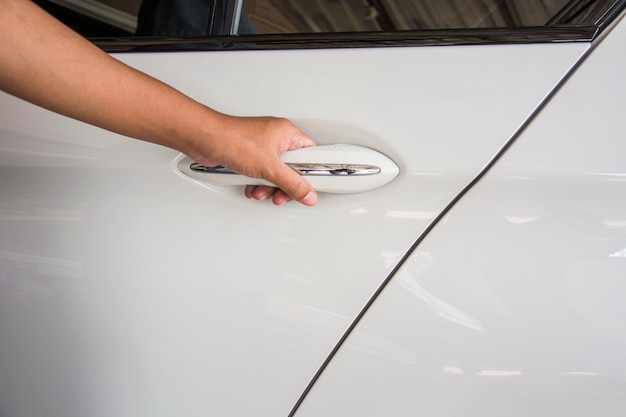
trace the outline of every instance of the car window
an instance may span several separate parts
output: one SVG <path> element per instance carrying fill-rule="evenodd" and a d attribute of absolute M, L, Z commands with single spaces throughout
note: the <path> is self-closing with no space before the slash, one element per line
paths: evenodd
<path fill-rule="evenodd" d="M 85 37 L 109 37 L 134 35 L 137 24 L 137 14 L 142 0 L 34 0 L 38 5 Z"/>
<path fill-rule="evenodd" d="M 260 33 L 316 33 L 449 29 L 544 26 L 568 4 L 569 0 L 395 0 L 313 0 L 309 1 L 291 0 L 243 0 L 241 19 L 250 18 Z"/>
<path fill-rule="evenodd" d="M 436 37 L 443 39 L 444 35 L 431 35 L 435 31 L 457 31 L 452 39 L 448 33 L 442 43 L 468 43 L 467 38 L 476 37 L 471 43 L 502 40 L 501 35 L 491 36 L 477 35 L 478 31 L 502 30 L 525 31 L 523 36 L 515 41 L 583 40 L 596 33 L 595 29 L 585 32 L 580 28 L 595 26 L 611 12 L 624 7 L 624 1 L 610 0 L 305 0 L 57 0 L 34 0 L 40 5 L 81 34 L 90 38 L 124 37 L 126 41 L 136 38 L 221 38 L 220 42 L 229 42 L 223 37 L 302 36 L 330 36 L 358 35 L 363 39 L 364 34 L 406 34 L 429 33 L 430 42 Z M 528 29 L 551 28 L 551 35 L 541 38 L 529 37 Z M 565 29 L 570 31 L 557 37 L 555 29 Z M 461 35 L 461 40 L 458 34 L 459 30 L 469 31 Z"/>

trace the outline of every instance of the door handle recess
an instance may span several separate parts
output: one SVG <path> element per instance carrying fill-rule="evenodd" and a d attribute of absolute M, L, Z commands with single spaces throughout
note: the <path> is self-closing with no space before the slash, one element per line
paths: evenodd
<path fill-rule="evenodd" d="M 399 168 L 393 161 L 384 155 L 372 149 L 357 145 L 345 144 L 328 145 L 309 147 L 285 152 L 281 158 L 285 163 L 301 175 L 319 192 L 337 193 L 342 194 L 364 192 L 378 188 L 392 181 L 399 174 Z M 199 164 L 186 156 L 178 164 L 178 168 L 186 175 L 200 182 L 216 185 L 263 185 L 274 186 L 270 182 L 237 174 L 221 166 L 210 167 Z"/>

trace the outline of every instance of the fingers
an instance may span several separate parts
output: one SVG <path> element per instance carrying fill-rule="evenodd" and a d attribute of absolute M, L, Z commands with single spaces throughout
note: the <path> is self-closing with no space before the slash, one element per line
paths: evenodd
<path fill-rule="evenodd" d="M 245 189 L 245 194 L 247 198 L 252 198 L 258 200 L 264 200 L 270 197 L 275 205 L 280 205 L 292 199 L 293 199 L 305 205 L 310 206 L 316 204 L 318 197 L 316 192 L 305 179 L 281 162 L 277 163 L 277 172 L 266 177 L 267 180 L 274 183 L 278 188 L 263 186 L 247 186 Z"/>
<path fill-rule="evenodd" d="M 298 130 L 299 135 L 293 138 L 292 139 L 290 144 L 287 150 L 293 150 L 298 149 L 304 147 L 311 147 L 316 145 L 312 138 L 311 138 L 305 134 Z M 295 130 L 297 128 L 294 126 Z"/>
<path fill-rule="evenodd" d="M 272 202 L 276 205 L 281 205 L 286 202 L 291 200 L 291 198 L 281 190 L 277 190 L 272 199 Z"/>
<path fill-rule="evenodd" d="M 310 206 L 314 205 L 318 199 L 316 192 L 305 179 L 277 158 L 272 170 L 269 170 L 266 179 L 273 183 L 289 197 L 305 205 Z M 275 196 L 274 203 L 282 203 L 284 199 Z"/>
<path fill-rule="evenodd" d="M 318 197 L 316 192 L 305 179 L 281 161 L 277 166 L 279 179 L 274 180 L 267 178 L 281 189 L 273 197 L 273 203 L 279 205 L 291 199 L 293 199 L 307 206 L 312 206 L 317 203 Z M 296 127 L 292 125 L 297 131 L 299 135 L 292 136 L 291 142 L 288 148 L 290 150 L 298 149 L 304 147 L 311 147 L 316 145 L 313 139 L 303 133 Z"/>
<path fill-rule="evenodd" d="M 247 186 L 245 190 L 245 194 L 247 198 L 258 200 L 263 200 L 267 199 L 271 197 L 272 201 L 275 205 L 281 205 L 288 201 L 293 200 L 288 195 L 278 188 L 265 186 Z"/>
<path fill-rule="evenodd" d="M 247 198 L 258 200 L 264 200 L 271 197 L 279 191 L 277 188 L 268 186 L 260 186 L 248 185 L 245 189 L 244 193 Z"/>
<path fill-rule="evenodd" d="M 317 194 L 307 181 L 281 161 L 280 157 L 283 152 L 316 145 L 312 138 L 302 132 L 290 121 L 286 119 L 274 119 L 267 120 L 276 127 L 276 131 L 281 133 L 273 137 L 279 142 L 278 153 L 265 160 L 261 177 L 275 184 L 277 188 L 261 186 L 257 187 L 246 187 L 245 194 L 248 198 L 262 200 L 272 197 L 273 204 L 280 205 L 292 199 L 308 206 L 315 205 L 318 199 Z"/>

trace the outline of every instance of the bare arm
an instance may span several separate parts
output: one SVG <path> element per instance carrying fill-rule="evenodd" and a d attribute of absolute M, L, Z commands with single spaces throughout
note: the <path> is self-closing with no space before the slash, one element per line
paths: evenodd
<path fill-rule="evenodd" d="M 306 181 L 280 161 L 280 155 L 286 150 L 315 145 L 312 140 L 286 119 L 266 117 L 242 118 L 222 114 L 197 102 L 159 81 L 129 67 L 111 57 L 53 18 L 29 0 L 0 0 L 0 47 L 2 51 L 0 62 L 0 89 L 38 105 L 65 115 L 127 136 L 160 144 L 180 151 L 201 163 L 208 165 L 223 165 L 241 174 L 269 180 L 283 190 L 273 194 L 274 203 L 281 204 L 291 198 L 307 205 L 314 205 L 318 196 Z M 246 193 L 247 197 L 264 198 L 274 193 L 266 187 L 248 187 Z"/>

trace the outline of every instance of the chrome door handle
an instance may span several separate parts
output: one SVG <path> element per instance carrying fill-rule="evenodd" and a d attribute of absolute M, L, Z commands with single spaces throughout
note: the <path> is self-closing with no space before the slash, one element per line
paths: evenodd
<path fill-rule="evenodd" d="M 302 163 L 287 163 L 288 166 L 303 176 L 349 175 L 347 176 L 372 175 L 379 174 L 381 171 L 380 167 L 369 165 L 339 164 Z M 198 163 L 192 163 L 189 168 L 193 171 L 207 173 L 230 174 L 236 174 L 236 173 L 222 166 L 204 166 Z"/>
<path fill-rule="evenodd" d="M 281 159 L 289 166 L 305 178 L 317 191 L 333 193 L 354 193 L 368 191 L 382 186 L 393 180 L 399 174 L 399 169 L 396 164 L 384 155 L 372 149 L 356 145 L 337 144 L 304 148 L 285 152 Z M 178 162 L 179 169 L 188 176 L 200 182 L 218 185 L 273 185 L 267 181 L 240 175 L 221 166 L 207 167 L 196 162 L 186 157 Z"/>

